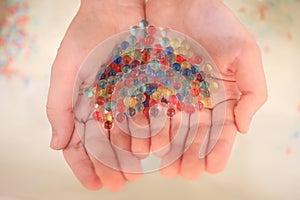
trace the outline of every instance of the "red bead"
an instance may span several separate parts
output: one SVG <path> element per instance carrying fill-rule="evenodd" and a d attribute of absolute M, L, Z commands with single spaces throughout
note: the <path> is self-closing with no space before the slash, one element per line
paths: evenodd
<path fill-rule="evenodd" d="M 176 105 L 178 103 L 178 99 L 176 95 L 171 95 L 169 98 L 169 102 L 174 105 Z"/>
<path fill-rule="evenodd" d="M 117 66 L 116 69 L 117 72 L 122 72 L 122 66 L 124 65 L 121 64 Z"/>
<path fill-rule="evenodd" d="M 192 97 L 196 97 L 199 96 L 200 92 L 200 89 L 198 88 L 193 88 L 190 90 L 190 94 Z"/>
<path fill-rule="evenodd" d="M 149 62 L 151 57 L 151 55 L 147 52 L 143 51 L 142 54 L 142 60 L 145 62 Z"/>
<path fill-rule="evenodd" d="M 177 55 L 175 59 L 176 62 L 181 64 L 182 63 L 186 61 L 186 59 L 181 55 Z"/>
<path fill-rule="evenodd" d="M 109 130 L 110 129 L 112 128 L 113 124 L 111 121 L 105 121 L 104 124 L 104 128 Z"/>
<path fill-rule="evenodd" d="M 184 109 L 186 113 L 191 114 L 195 112 L 195 107 L 192 105 L 185 105 L 185 108 Z"/>
<path fill-rule="evenodd" d="M 155 42 L 155 38 L 152 36 L 147 36 L 144 40 L 144 44 L 149 46 L 153 44 Z"/>
<path fill-rule="evenodd" d="M 150 100 L 149 106 L 152 107 L 153 107 L 153 106 L 158 104 L 158 101 L 152 100 Z"/>
<path fill-rule="evenodd" d="M 131 67 L 134 68 L 140 65 L 140 61 L 136 60 L 135 60 L 131 62 Z"/>
<path fill-rule="evenodd" d="M 154 35 L 156 32 L 156 27 L 152 26 L 149 26 L 148 29 L 148 34 L 150 35 Z"/>
<path fill-rule="evenodd" d="M 103 116 L 101 112 L 97 111 L 95 111 L 94 114 L 94 119 L 98 121 L 101 121 L 103 118 Z"/>
<path fill-rule="evenodd" d="M 177 110 L 182 111 L 184 109 L 185 105 L 183 102 L 178 102 L 176 106 Z"/>
<path fill-rule="evenodd" d="M 167 111 L 167 116 L 172 117 L 174 116 L 176 112 L 174 108 L 169 108 Z"/>
<path fill-rule="evenodd" d="M 123 64 L 129 64 L 131 61 L 131 57 L 127 55 L 123 56 L 122 60 Z"/>
<path fill-rule="evenodd" d="M 97 104 L 101 106 L 102 105 L 104 105 L 106 101 L 104 97 L 100 96 L 99 96 L 96 101 Z"/>
<path fill-rule="evenodd" d="M 163 51 L 163 47 L 159 44 L 155 44 L 153 48 L 153 53 L 156 54 Z"/>
<path fill-rule="evenodd" d="M 114 86 L 112 85 L 108 85 L 107 84 L 106 89 L 107 94 L 112 94 L 114 91 Z"/>

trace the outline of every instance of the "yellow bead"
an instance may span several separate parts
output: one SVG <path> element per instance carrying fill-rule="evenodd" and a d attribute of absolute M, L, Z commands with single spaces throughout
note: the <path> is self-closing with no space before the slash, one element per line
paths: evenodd
<path fill-rule="evenodd" d="M 138 102 L 135 98 L 131 97 L 126 97 L 125 96 L 124 101 L 125 106 L 130 107 L 135 107 L 135 106 Z"/>
<path fill-rule="evenodd" d="M 162 95 L 161 94 L 161 93 L 157 91 L 155 92 L 151 95 L 151 99 L 158 101 L 160 100 Z"/>
<path fill-rule="evenodd" d="M 207 73 L 211 73 L 213 70 L 213 68 L 211 64 L 206 64 L 204 67 L 204 71 Z"/>
<path fill-rule="evenodd" d="M 181 66 L 183 68 L 191 68 L 191 66 L 190 62 L 186 61 L 182 63 Z"/>
<path fill-rule="evenodd" d="M 175 49 L 179 47 L 181 42 L 178 38 L 172 38 L 170 42 L 171 42 L 171 46 Z"/>
<path fill-rule="evenodd" d="M 177 47 L 176 49 L 175 47 L 174 53 L 177 54 L 182 54 L 184 49 L 181 47 Z"/>
<path fill-rule="evenodd" d="M 191 87 L 194 88 L 199 88 L 200 87 L 200 83 L 197 81 L 192 81 L 191 83 Z"/>
<path fill-rule="evenodd" d="M 211 82 L 210 83 L 210 92 L 215 92 L 219 87 L 218 83 L 214 81 L 213 81 Z"/>
<path fill-rule="evenodd" d="M 191 46 L 189 42 L 185 40 L 186 41 L 183 41 L 182 40 L 181 45 L 184 49 L 188 50 L 192 47 Z"/>
<path fill-rule="evenodd" d="M 103 117 L 103 121 L 112 121 L 113 119 L 112 115 L 108 113 L 106 114 L 104 114 Z"/>
<path fill-rule="evenodd" d="M 186 55 L 184 55 L 188 58 L 192 58 L 194 56 L 194 52 L 190 49 L 191 50 L 188 50 Z"/>
<path fill-rule="evenodd" d="M 212 108 L 212 102 L 211 98 L 198 98 L 199 101 L 201 101 L 205 109 L 206 108 Z"/>

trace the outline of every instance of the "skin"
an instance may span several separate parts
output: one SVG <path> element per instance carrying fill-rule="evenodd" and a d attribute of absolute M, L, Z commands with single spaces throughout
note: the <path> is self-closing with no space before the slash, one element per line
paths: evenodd
<path fill-rule="evenodd" d="M 98 44 L 110 36 L 126 30 L 131 26 L 136 24 L 146 16 L 150 23 L 156 26 L 169 27 L 189 35 L 204 46 L 217 64 L 223 79 L 234 81 L 225 84 L 226 92 L 226 122 L 219 139 L 211 152 L 204 159 L 199 159 L 199 152 L 203 145 L 204 138 L 211 126 L 212 112 L 208 110 L 201 111 L 203 122 L 193 120 L 198 126 L 197 133 L 190 146 L 181 157 L 169 163 L 174 151 L 181 149 L 186 145 L 184 141 L 180 141 L 165 152 L 158 154 L 162 159 L 162 165 L 161 174 L 170 178 L 180 175 L 189 181 L 198 177 L 205 171 L 212 173 L 219 172 L 224 168 L 230 154 L 232 145 L 237 131 L 247 132 L 252 117 L 260 106 L 264 103 L 267 97 L 266 86 L 259 49 L 254 40 L 241 25 L 221 1 L 205 0 L 200 1 L 192 0 L 149 0 L 145 9 L 144 0 L 134 0 L 126 1 L 120 0 L 82 0 L 80 8 L 67 31 L 59 49 L 52 68 L 51 81 L 47 105 L 47 113 L 53 132 L 51 147 L 56 150 L 63 150 L 65 158 L 79 181 L 88 189 L 99 189 L 103 186 L 112 191 L 121 190 L 127 181 L 137 180 L 141 174 L 124 173 L 119 169 L 111 169 L 100 162 L 85 149 L 74 126 L 74 115 L 72 105 L 73 86 L 80 66 L 90 51 Z M 139 158 L 145 157 L 150 152 L 150 140 L 131 138 L 115 127 L 111 136 L 111 142 L 121 148 L 131 152 Z M 157 150 L 168 144 L 178 131 L 179 127 L 173 126 L 170 132 L 168 122 L 164 129 L 156 136 L 151 139 L 152 150 Z M 174 118 L 175 123 L 181 120 L 181 113 Z M 77 117 L 84 115 L 85 111 L 79 113 Z M 113 152 L 108 150 L 108 155 Z M 147 123 L 146 120 L 140 123 Z M 145 154 L 139 157 L 140 153 Z"/>
<path fill-rule="evenodd" d="M 0 25 L 2 23 L 5 17 L 6 4 L 4 0 L 0 0 Z"/>
<path fill-rule="evenodd" d="M 216 144 L 211 152 L 202 159 L 196 159 L 201 146 L 203 143 L 203 132 L 205 132 L 205 128 L 200 128 L 194 141 L 189 149 L 177 160 L 172 164 L 161 170 L 161 174 L 166 177 L 171 178 L 181 175 L 185 179 L 189 180 L 194 179 L 201 175 L 205 171 L 212 173 L 216 173 L 223 170 L 230 155 L 237 131 L 244 133 L 248 131 L 251 120 L 256 111 L 263 105 L 267 98 L 267 92 L 260 51 L 253 37 L 249 34 L 232 13 L 224 4 L 223 1 L 211 0 L 167 0 L 163 1 L 157 0 L 149 0 L 146 5 L 146 15 L 151 24 L 162 27 L 168 27 L 183 33 L 191 37 L 201 44 L 208 52 L 216 64 L 221 74 L 222 79 L 231 81 L 224 81 L 226 96 L 226 115 L 224 127 Z M 169 156 L 168 154 L 163 157 L 163 160 L 167 160 Z M 210 120 L 206 119 L 208 125 Z"/>
<path fill-rule="evenodd" d="M 85 150 L 77 133 L 74 127 L 72 104 L 73 86 L 75 82 L 75 78 L 79 68 L 84 59 L 95 46 L 110 36 L 126 30 L 133 24 L 138 24 L 138 22 L 144 18 L 144 2 L 140 0 L 133 0 L 126 2 L 119 0 L 100 1 L 92 0 L 82 0 L 80 8 L 69 27 L 59 48 L 56 58 L 52 67 L 51 78 L 51 83 L 49 91 L 47 106 L 47 115 L 52 127 L 53 133 L 51 147 L 56 150 L 63 150 L 64 156 L 76 176 L 85 187 L 92 190 L 99 189 L 104 186 L 109 190 L 114 191 L 122 189 L 125 185 L 126 181 L 133 181 L 138 179 L 141 175 L 129 174 L 124 174 L 118 170 L 114 170 L 106 166 L 99 162 Z"/>

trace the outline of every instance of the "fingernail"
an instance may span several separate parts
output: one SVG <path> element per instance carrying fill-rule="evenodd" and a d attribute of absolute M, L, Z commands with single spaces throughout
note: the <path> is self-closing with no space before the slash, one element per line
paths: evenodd
<path fill-rule="evenodd" d="M 52 137 L 50 144 L 50 147 L 55 150 L 57 150 L 58 144 L 58 138 L 56 134 L 53 134 Z"/>

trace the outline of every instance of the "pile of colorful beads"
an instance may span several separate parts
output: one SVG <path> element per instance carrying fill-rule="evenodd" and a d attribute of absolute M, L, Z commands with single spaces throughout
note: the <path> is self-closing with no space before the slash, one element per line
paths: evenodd
<path fill-rule="evenodd" d="M 178 38 L 171 38 L 167 37 L 169 29 L 157 28 L 153 26 L 148 26 L 148 22 L 144 20 L 140 22 L 140 26 L 135 26 L 131 28 L 127 40 L 123 41 L 114 49 L 110 60 L 101 66 L 96 77 L 95 84 L 83 90 L 84 96 L 91 99 L 91 106 L 93 110 L 94 119 L 102 123 L 105 129 L 112 129 L 114 119 L 121 124 L 126 118 L 135 116 L 139 113 L 143 113 L 147 117 L 156 117 L 161 111 L 160 107 L 166 107 L 166 116 L 173 117 L 177 111 L 182 111 L 192 114 L 196 109 L 211 108 L 212 104 L 211 93 L 218 89 L 218 85 L 214 78 L 214 69 L 212 63 L 204 63 L 203 55 L 196 55 L 189 41 Z"/>

